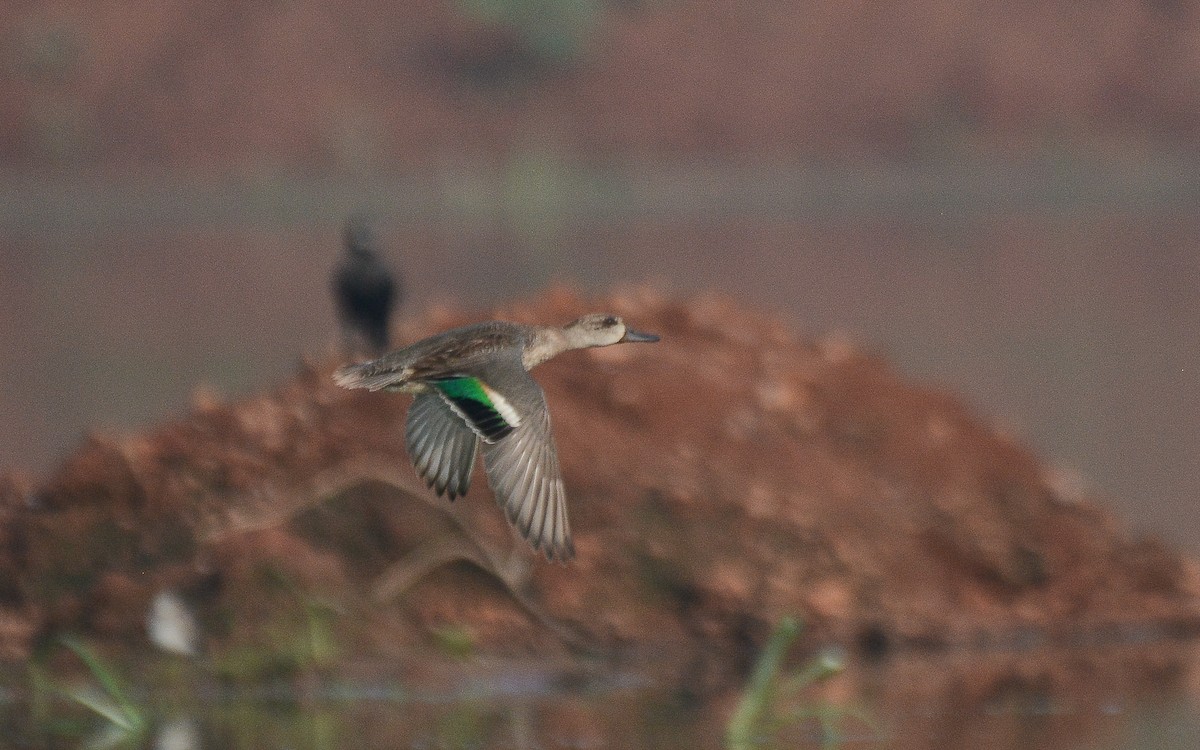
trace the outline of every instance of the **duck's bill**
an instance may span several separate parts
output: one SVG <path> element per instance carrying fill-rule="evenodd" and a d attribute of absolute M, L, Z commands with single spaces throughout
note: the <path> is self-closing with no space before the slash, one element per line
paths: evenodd
<path fill-rule="evenodd" d="M 661 339 L 658 335 L 640 332 L 630 329 L 626 329 L 624 336 L 620 339 L 619 343 L 634 342 L 644 342 L 648 343 L 652 342 L 656 342 Z"/>

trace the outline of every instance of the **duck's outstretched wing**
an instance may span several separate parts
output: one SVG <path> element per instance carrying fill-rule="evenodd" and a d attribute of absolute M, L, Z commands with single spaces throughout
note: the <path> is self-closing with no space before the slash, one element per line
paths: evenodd
<path fill-rule="evenodd" d="M 489 483 L 498 502 L 504 510 L 509 521 L 534 548 L 542 551 L 549 559 L 567 561 L 575 555 L 567 514 L 564 487 L 550 425 L 549 413 L 541 387 L 521 368 L 519 378 L 512 376 L 505 379 L 504 392 L 510 405 L 520 416 L 519 424 L 501 440 L 483 443 L 484 464 Z"/>
<path fill-rule="evenodd" d="M 448 495 L 451 501 L 468 492 L 479 441 L 477 435 L 444 400 L 433 392 L 418 394 L 408 410 L 405 433 L 407 450 L 418 473 L 439 495 Z"/>

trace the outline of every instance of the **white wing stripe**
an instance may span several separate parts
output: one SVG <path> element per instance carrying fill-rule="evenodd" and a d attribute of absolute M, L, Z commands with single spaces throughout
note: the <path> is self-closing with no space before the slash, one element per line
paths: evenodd
<path fill-rule="evenodd" d="M 521 424 L 522 420 L 519 413 L 503 395 L 481 380 L 479 382 L 485 393 L 491 401 L 493 406 L 509 425 L 515 428 Z"/>

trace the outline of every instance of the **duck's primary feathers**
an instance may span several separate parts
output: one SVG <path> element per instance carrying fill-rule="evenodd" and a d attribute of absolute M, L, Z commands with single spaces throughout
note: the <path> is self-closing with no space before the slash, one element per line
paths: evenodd
<path fill-rule="evenodd" d="M 406 420 L 406 445 L 416 470 L 439 495 L 446 494 L 452 500 L 468 491 L 476 455 L 482 443 L 485 472 L 498 502 L 504 507 L 509 522 L 535 547 L 552 559 L 568 560 L 574 555 L 564 491 L 544 393 L 527 370 L 566 350 L 629 342 L 654 342 L 659 337 L 630 330 L 619 317 L 600 313 L 587 315 L 563 327 L 532 326 L 495 321 L 453 329 L 415 343 L 373 361 L 341 368 L 333 377 L 343 387 L 407 392 L 416 395 Z"/>

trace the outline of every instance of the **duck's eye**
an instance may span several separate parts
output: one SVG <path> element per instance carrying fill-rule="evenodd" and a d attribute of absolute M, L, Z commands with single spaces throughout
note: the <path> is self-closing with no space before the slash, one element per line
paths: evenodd
<path fill-rule="evenodd" d="M 608 316 L 601 320 L 601 326 L 606 328 L 615 326 L 618 322 L 616 318 L 612 316 Z"/>

